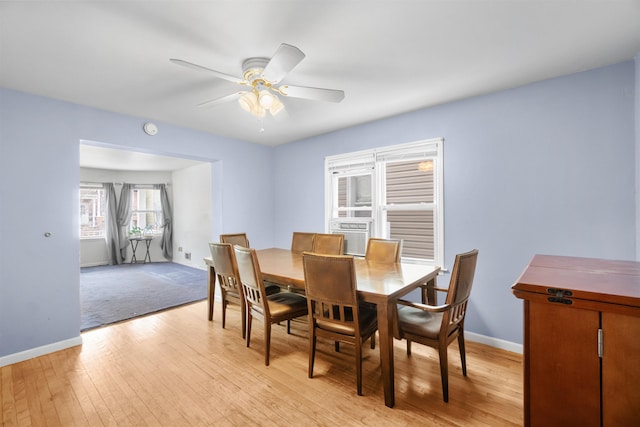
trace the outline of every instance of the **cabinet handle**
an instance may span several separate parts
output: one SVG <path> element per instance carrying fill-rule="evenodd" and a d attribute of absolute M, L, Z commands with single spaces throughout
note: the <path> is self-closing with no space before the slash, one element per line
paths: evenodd
<path fill-rule="evenodd" d="M 603 331 L 600 327 L 600 329 L 598 329 L 597 339 L 598 351 L 598 355 L 601 359 L 603 356 Z"/>

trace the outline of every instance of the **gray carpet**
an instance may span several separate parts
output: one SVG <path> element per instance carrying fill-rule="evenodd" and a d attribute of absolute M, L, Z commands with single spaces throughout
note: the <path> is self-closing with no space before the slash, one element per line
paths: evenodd
<path fill-rule="evenodd" d="M 168 262 L 163 263 L 129 264 L 81 268 L 80 277 L 81 317 L 81 330 L 83 331 L 165 309 L 201 300 L 207 298 L 207 271 Z"/>

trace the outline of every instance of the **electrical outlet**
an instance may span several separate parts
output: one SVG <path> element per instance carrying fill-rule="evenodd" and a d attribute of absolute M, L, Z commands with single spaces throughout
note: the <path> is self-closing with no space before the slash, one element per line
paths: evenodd
<path fill-rule="evenodd" d="M 191 253 L 187 252 L 185 254 L 185 259 L 190 260 L 191 258 Z"/>
<path fill-rule="evenodd" d="M 178 252 L 182 252 L 183 250 L 184 249 L 180 246 L 179 248 L 178 246 Z"/>

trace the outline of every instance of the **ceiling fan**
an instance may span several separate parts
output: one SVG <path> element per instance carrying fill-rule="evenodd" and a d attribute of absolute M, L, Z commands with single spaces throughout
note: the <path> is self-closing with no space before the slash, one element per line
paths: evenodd
<path fill-rule="evenodd" d="M 264 117 L 267 111 L 274 116 L 284 110 L 284 106 L 278 96 L 297 98 L 330 102 L 341 102 L 344 98 L 344 91 L 329 89 L 281 84 L 280 83 L 293 68 L 305 58 L 305 54 L 295 46 L 282 43 L 271 58 L 254 57 L 246 59 L 242 65 L 243 77 L 241 78 L 186 61 L 173 58 L 169 60 L 176 64 L 201 71 L 209 72 L 219 78 L 248 87 L 247 89 L 200 103 L 198 106 L 208 106 L 237 99 L 243 109 L 260 118 Z"/>

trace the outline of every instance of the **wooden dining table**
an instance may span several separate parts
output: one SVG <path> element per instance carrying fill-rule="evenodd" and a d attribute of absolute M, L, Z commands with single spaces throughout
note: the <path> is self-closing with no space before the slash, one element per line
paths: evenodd
<path fill-rule="evenodd" d="M 380 358 L 383 382 L 385 405 L 392 408 L 395 403 L 394 383 L 393 324 L 396 301 L 404 295 L 420 287 L 422 291 L 422 301 L 434 303 L 437 276 L 440 270 L 438 266 L 407 263 L 388 264 L 371 262 L 362 258 L 354 257 L 358 296 L 364 301 L 376 304 L 377 308 Z M 286 249 L 272 248 L 270 249 L 256 250 L 263 279 L 281 286 L 305 290 L 304 272 L 301 254 Z M 215 272 L 210 258 L 204 258 L 210 269 L 209 280 L 211 307 L 215 287 Z M 211 308 L 209 320 L 213 314 Z"/>

